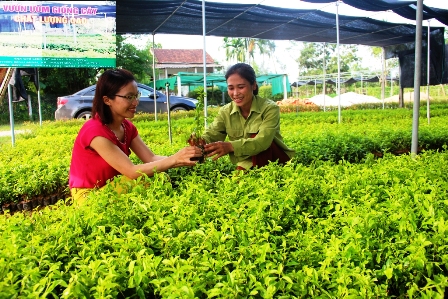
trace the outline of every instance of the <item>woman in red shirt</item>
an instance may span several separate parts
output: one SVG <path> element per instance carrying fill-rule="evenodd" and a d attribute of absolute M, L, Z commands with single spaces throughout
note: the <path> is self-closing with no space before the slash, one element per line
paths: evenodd
<path fill-rule="evenodd" d="M 69 173 L 69 185 L 74 202 L 82 203 L 85 199 L 87 194 L 94 188 L 100 188 L 116 176 L 121 174 L 130 179 L 135 179 L 143 173 L 151 177 L 155 172 L 163 172 L 170 168 L 195 165 L 198 161 L 191 161 L 190 158 L 202 156 L 202 152 L 198 147 L 190 146 L 182 149 L 170 156 L 161 156 L 154 154 L 142 140 L 138 134 L 137 128 L 127 119 L 134 117 L 140 96 L 135 79 L 132 73 L 123 69 L 115 69 L 104 72 L 97 82 L 92 111 L 93 118 L 87 121 L 82 127 L 75 141 Z M 143 163 L 136 165 L 128 158 L 132 150 Z"/>

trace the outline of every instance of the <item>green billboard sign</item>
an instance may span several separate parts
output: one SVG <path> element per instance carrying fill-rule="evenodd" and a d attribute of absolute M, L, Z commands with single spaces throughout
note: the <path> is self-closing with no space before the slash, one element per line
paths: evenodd
<path fill-rule="evenodd" d="M 115 21 L 116 15 L 115 1 L 4 1 L 0 1 L 0 67 L 58 67 L 71 68 L 90 67 L 94 68 L 103 67 L 115 67 L 116 51 Z"/>

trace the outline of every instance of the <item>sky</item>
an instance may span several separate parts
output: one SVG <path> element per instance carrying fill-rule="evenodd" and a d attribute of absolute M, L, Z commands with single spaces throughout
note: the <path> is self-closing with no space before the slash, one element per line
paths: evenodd
<path fill-rule="evenodd" d="M 264 57 L 255 57 L 256 63 L 264 69 L 271 73 L 282 73 L 287 74 L 290 82 L 296 81 L 299 77 L 299 73 L 298 66 L 295 60 L 299 57 L 302 43 L 298 42 L 293 44 L 289 41 L 285 41 L 275 40 L 276 49 L 271 59 Z M 202 49 L 204 42 L 203 36 L 189 35 L 159 34 L 154 35 L 154 42 L 161 44 L 163 49 Z M 334 3 L 330 4 L 316 4 L 298 1 L 284 0 L 244 0 L 244 3 L 251 4 L 257 4 L 296 9 L 317 9 L 336 14 L 336 6 Z M 392 12 L 368 12 L 354 8 L 346 4 L 341 3 L 338 8 L 340 15 L 355 16 L 366 16 L 378 20 L 396 23 L 415 24 L 415 21 L 409 20 L 398 15 Z M 227 62 L 223 45 L 223 37 L 205 36 L 205 49 L 208 54 L 226 68 L 236 62 L 234 61 Z M 373 57 L 371 53 L 370 47 L 359 45 L 358 52 L 362 60 L 361 65 L 372 70 L 381 71 L 381 61 Z M 448 9 L 448 0 L 424 0 L 423 3 L 430 7 Z M 152 35 L 145 35 L 137 41 L 133 41 L 137 47 L 143 47 L 148 42 L 152 42 Z M 241 3 L 241 0 L 206 0 L 212 2 Z M 440 26 L 445 27 L 448 32 L 448 27 L 436 20 L 431 20 L 430 26 Z M 427 26 L 428 22 L 423 20 L 423 26 Z"/>

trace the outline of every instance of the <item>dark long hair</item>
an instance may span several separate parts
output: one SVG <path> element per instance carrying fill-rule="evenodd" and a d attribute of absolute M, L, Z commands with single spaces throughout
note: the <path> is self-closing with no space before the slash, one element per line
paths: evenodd
<path fill-rule="evenodd" d="M 113 122 L 112 114 L 109 106 L 104 103 L 103 97 L 106 96 L 111 99 L 115 99 L 115 94 L 123 87 L 131 82 L 136 81 L 133 75 L 130 71 L 123 69 L 114 69 L 112 70 L 107 70 L 100 76 L 96 85 L 96 89 L 93 101 L 92 112 L 92 117 L 98 115 L 101 120 L 103 124 L 109 124 Z"/>
<path fill-rule="evenodd" d="M 249 65 L 244 63 L 237 63 L 229 68 L 226 73 L 225 75 L 226 81 L 232 74 L 237 74 L 248 81 L 251 85 L 256 85 L 256 87 L 254 91 L 253 92 L 254 96 L 258 94 L 258 85 L 256 81 L 256 77 L 254 69 Z"/>

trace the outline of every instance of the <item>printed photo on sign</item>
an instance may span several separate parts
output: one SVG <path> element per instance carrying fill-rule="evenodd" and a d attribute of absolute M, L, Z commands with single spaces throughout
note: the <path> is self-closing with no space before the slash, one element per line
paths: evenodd
<path fill-rule="evenodd" d="M 0 66 L 11 67 L 115 67 L 116 43 L 116 29 L 115 25 L 116 13 L 115 1 L 0 1 Z"/>

